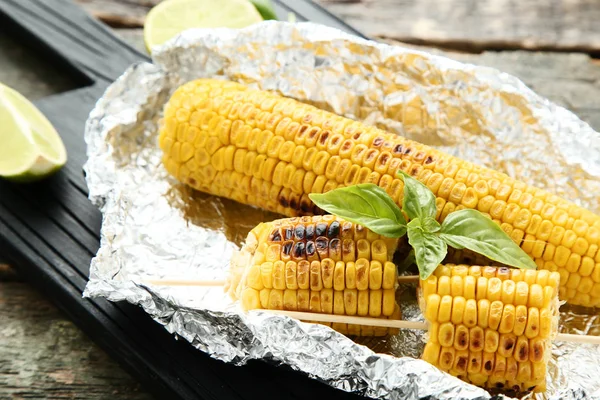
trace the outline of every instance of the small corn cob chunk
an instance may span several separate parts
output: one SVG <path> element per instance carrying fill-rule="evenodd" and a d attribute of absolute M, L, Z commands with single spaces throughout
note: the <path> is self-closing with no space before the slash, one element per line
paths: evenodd
<path fill-rule="evenodd" d="M 600 306 L 600 217 L 572 203 L 513 179 L 502 173 L 475 165 L 413 141 L 270 92 L 252 90 L 241 84 L 222 80 L 200 79 L 185 84 L 177 89 L 165 107 L 159 140 L 166 170 L 179 180 L 198 190 L 291 216 L 317 214 L 322 212 L 308 199 L 308 194 L 325 192 L 339 187 L 368 182 L 374 183 L 385 189 L 398 204 L 402 204 L 403 182 L 397 175 L 399 168 L 412 175 L 430 188 L 436 196 L 437 219 L 440 223 L 451 211 L 464 208 L 476 209 L 491 217 L 543 269 L 560 272 L 562 288 L 561 300 L 586 306 Z"/>
<path fill-rule="evenodd" d="M 557 333 L 560 278 L 559 272 L 509 269 L 505 267 L 473 266 L 446 264 L 439 267 L 428 279 L 421 281 L 421 291 L 425 317 L 430 323 L 429 338 L 423 354 L 423 359 L 461 379 L 488 389 L 500 389 L 519 392 L 543 391 L 545 387 L 546 369 L 551 351 L 551 342 Z"/>
<path fill-rule="evenodd" d="M 260 224 L 251 231 L 242 250 L 233 258 L 228 289 L 234 299 L 239 299 L 243 310 L 265 309 L 297 311 L 368 317 L 400 319 L 400 310 L 395 298 L 398 277 L 396 265 L 391 261 L 399 240 L 383 237 L 361 226 L 331 215 L 287 218 Z M 341 333 L 368 336 L 378 336 L 397 333 L 395 329 L 335 323 L 330 325 Z"/>

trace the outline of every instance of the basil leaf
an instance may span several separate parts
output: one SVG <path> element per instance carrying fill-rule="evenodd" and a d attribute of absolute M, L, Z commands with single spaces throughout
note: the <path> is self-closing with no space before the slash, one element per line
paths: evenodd
<path fill-rule="evenodd" d="M 411 219 L 420 218 L 418 219 L 424 220 L 428 218 L 434 218 L 436 214 L 436 198 L 432 191 L 426 186 L 411 176 L 407 174 L 402 170 L 398 170 L 398 176 L 403 177 L 404 183 L 404 192 L 402 208 Z"/>
<path fill-rule="evenodd" d="M 309 194 L 309 198 L 320 208 L 330 213 L 355 223 L 361 224 L 374 232 L 387 237 L 397 238 L 403 236 L 406 232 L 406 220 L 400 209 L 384 190 L 375 184 L 367 183 L 336 189 L 323 194 Z"/>
<path fill-rule="evenodd" d="M 421 222 L 421 226 L 425 232 L 428 232 L 432 233 L 437 232 L 441 229 L 441 225 L 433 218 L 426 218 L 424 219 L 419 219 Z"/>
<path fill-rule="evenodd" d="M 447 252 L 447 244 L 437 234 L 426 232 L 423 230 L 418 220 L 414 220 L 408 223 L 407 228 L 409 244 L 412 246 L 415 252 L 416 263 L 419 270 L 420 279 L 427 279 L 435 270 L 446 256 Z"/>
<path fill-rule="evenodd" d="M 498 262 L 514 267 L 528 269 L 537 269 L 535 262 L 501 229 L 501 227 L 478 211 L 471 209 L 465 209 L 450 213 L 446 218 L 441 227 L 440 236 L 448 245 L 458 249 L 466 248 L 476 252 Z"/>

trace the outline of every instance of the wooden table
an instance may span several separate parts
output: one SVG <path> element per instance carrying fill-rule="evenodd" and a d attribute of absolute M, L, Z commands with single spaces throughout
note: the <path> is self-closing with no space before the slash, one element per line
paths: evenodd
<path fill-rule="evenodd" d="M 462 61 L 494 67 L 517 76 L 539 93 L 572 110 L 596 129 L 600 129 L 600 65 L 588 55 L 600 55 L 600 29 L 596 28 L 600 8 L 594 6 L 594 0 L 528 0 L 519 2 L 492 0 L 474 2 L 465 0 L 427 0 L 419 2 L 404 0 L 382 0 L 346 1 L 318 0 L 326 7 L 371 37 L 393 42 L 399 39 L 412 45 L 439 46 L 445 50 L 427 49 Z M 2 265 L 0 256 L 0 382 L 0 398 L 95 399 L 107 398 L 150 399 L 150 395 L 101 350 L 86 337 L 49 302 L 26 284 L 27 277 L 20 277 L 10 267 Z M 0 81 L 8 83 L 32 99 L 71 89 L 70 78 L 37 61 L 37 57 L 0 32 Z M 140 26 L 150 6 L 159 0 L 77 0 L 98 18 L 112 25 L 126 41 L 143 50 Z M 515 51 L 492 52 L 485 49 L 519 49 Z M 548 50 L 544 53 L 523 51 L 525 49 Z"/>

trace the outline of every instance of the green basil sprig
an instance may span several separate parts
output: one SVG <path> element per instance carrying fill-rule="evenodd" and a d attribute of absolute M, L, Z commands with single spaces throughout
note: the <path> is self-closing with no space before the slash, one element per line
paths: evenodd
<path fill-rule="evenodd" d="M 379 234 L 387 237 L 398 238 L 405 235 L 407 228 L 407 222 L 401 210 L 384 190 L 375 184 L 359 184 L 352 186 L 338 189 L 322 194 L 309 194 L 310 199 L 323 210 L 352 222 L 360 224 Z"/>
<path fill-rule="evenodd" d="M 498 225 L 477 210 L 467 209 L 456 211 L 448 215 L 441 225 L 435 219 L 436 212 L 435 195 L 426 186 L 402 171 L 397 173 L 404 181 L 404 195 L 401 209 L 383 189 L 373 184 L 361 184 L 333 190 L 323 194 L 309 194 L 310 199 L 323 210 L 352 222 L 360 224 L 383 236 L 397 238 L 407 234 L 409 243 L 413 249 L 415 261 L 418 267 L 421 279 L 427 279 L 446 256 L 448 246 L 458 249 L 469 249 L 494 261 L 514 267 L 526 269 L 536 269 L 536 264 Z"/>

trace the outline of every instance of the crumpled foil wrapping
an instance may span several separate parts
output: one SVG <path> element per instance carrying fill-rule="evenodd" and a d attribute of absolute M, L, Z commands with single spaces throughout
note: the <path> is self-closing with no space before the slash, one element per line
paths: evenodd
<path fill-rule="evenodd" d="M 337 388 L 377 398 L 396 399 L 488 399 L 491 394 L 441 372 L 418 358 L 425 339 L 424 332 L 406 331 L 387 339 L 358 339 L 359 344 L 329 328 L 256 311 L 245 314 L 217 287 L 153 286 L 149 279 L 225 279 L 231 254 L 240 246 L 249 230 L 259 222 L 277 218 L 273 214 L 191 190 L 170 178 L 161 164 L 156 132 L 164 104 L 178 85 L 201 76 L 229 79 L 292 97 L 433 146 L 473 162 L 504 171 L 510 175 L 570 199 L 594 211 L 600 212 L 600 135 L 568 111 L 536 95 L 518 79 L 493 69 L 468 65 L 413 50 L 359 39 L 337 30 L 310 23 L 265 22 L 242 30 L 216 29 L 187 31 L 159 49 L 152 64 L 144 63 L 131 66 L 105 93 L 90 115 L 85 131 L 89 160 L 85 166 L 91 199 L 103 212 L 101 247 L 93 260 L 85 296 L 127 301 L 139 305 L 165 328 L 218 359 L 240 365 L 253 358 L 288 365 Z M 548 391 L 540 399 L 600 399 L 600 346 L 555 343 L 548 378 Z M 598 334 L 600 323 L 593 310 L 567 307 L 562 312 L 561 331 Z M 411 286 L 399 290 L 405 319 L 422 320 Z"/>

